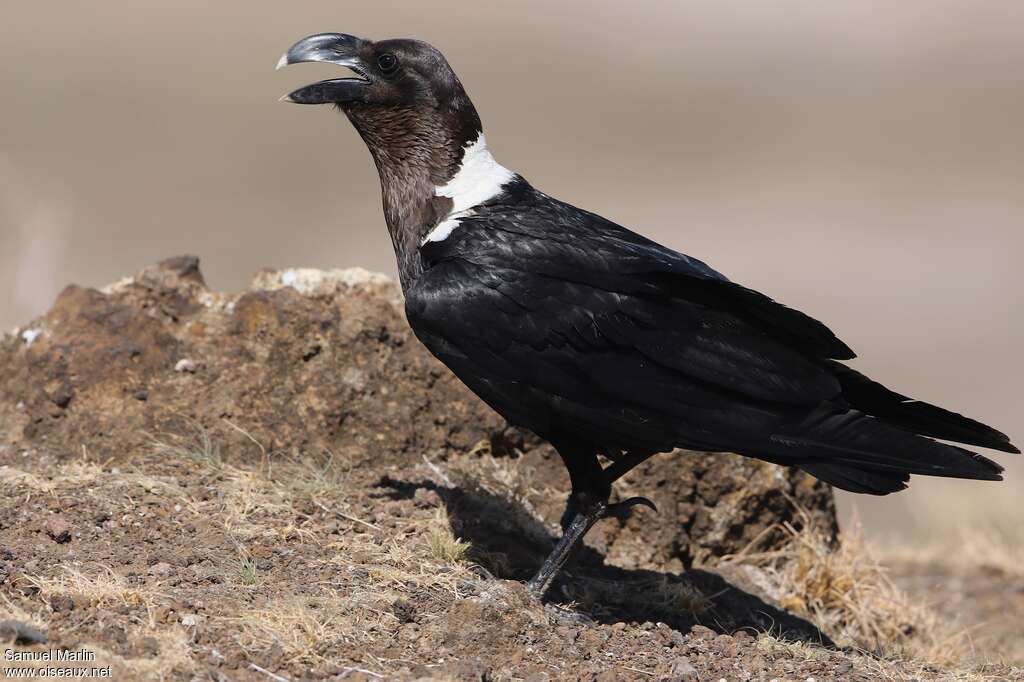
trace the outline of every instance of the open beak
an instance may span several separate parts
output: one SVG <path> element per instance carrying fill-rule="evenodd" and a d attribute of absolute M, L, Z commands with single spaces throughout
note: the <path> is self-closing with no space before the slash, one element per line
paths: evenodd
<path fill-rule="evenodd" d="M 337 104 L 361 100 L 371 80 L 359 56 L 359 52 L 365 41 L 351 35 L 335 33 L 323 33 L 307 37 L 294 44 L 281 58 L 277 65 L 278 69 L 291 64 L 311 62 L 326 62 L 349 68 L 358 75 L 354 78 L 342 78 L 326 80 L 304 86 L 282 97 L 281 101 L 303 104 Z"/>

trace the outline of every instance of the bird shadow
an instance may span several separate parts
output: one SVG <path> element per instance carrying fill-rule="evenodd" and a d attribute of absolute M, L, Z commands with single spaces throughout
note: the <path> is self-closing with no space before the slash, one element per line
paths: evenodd
<path fill-rule="evenodd" d="M 746 630 L 753 634 L 768 632 L 781 640 L 806 642 L 832 648 L 837 645 L 812 623 L 773 605 L 734 584 L 738 581 L 709 570 L 691 569 L 676 573 L 642 569 L 627 569 L 609 565 L 599 551 L 585 545 L 579 549 L 547 593 L 547 601 L 567 602 L 584 617 L 605 624 L 661 622 L 684 634 L 699 624 L 724 635 Z M 412 499 L 421 488 L 438 494 L 446 509 L 453 535 L 472 544 L 470 557 L 496 578 L 525 582 L 537 571 L 557 540 L 545 525 L 520 504 L 478 487 L 446 487 L 430 481 L 404 481 L 385 476 L 376 485 L 391 500 Z"/>

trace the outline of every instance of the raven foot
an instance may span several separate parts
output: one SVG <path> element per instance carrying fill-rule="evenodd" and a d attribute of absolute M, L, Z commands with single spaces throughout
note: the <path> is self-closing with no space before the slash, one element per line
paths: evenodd
<path fill-rule="evenodd" d="M 541 599 L 554 579 L 563 567 L 586 533 L 595 523 L 607 515 L 608 506 L 607 502 L 600 502 L 583 511 L 576 511 L 573 515 L 571 521 L 566 525 L 562 536 L 551 553 L 546 559 L 539 570 L 527 584 L 528 591 L 537 599 Z"/>
<path fill-rule="evenodd" d="M 637 496 L 609 505 L 605 511 L 604 518 L 612 517 L 613 516 L 620 519 L 627 519 L 632 512 L 634 507 L 639 506 L 644 506 L 649 508 L 656 513 L 658 512 L 656 505 L 648 498 Z"/>
<path fill-rule="evenodd" d="M 657 508 L 649 499 L 642 497 L 633 497 L 617 503 L 600 502 L 580 511 L 575 505 L 575 500 L 571 497 L 563 521 L 563 535 L 534 577 L 527 584 L 527 588 L 535 598 L 540 599 L 592 526 L 600 520 L 614 516 L 618 518 L 626 518 L 634 507 L 640 505 L 648 507 L 657 512 Z"/>

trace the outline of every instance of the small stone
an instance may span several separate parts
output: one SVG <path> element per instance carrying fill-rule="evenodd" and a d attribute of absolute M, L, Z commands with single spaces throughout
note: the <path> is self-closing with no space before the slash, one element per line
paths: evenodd
<path fill-rule="evenodd" d="M 399 630 L 399 638 L 408 642 L 414 642 L 419 639 L 421 635 L 419 626 L 415 624 L 407 624 Z"/>
<path fill-rule="evenodd" d="M 415 606 L 409 602 L 403 599 L 399 599 L 392 603 L 391 608 L 393 614 L 400 623 L 405 624 L 415 621 L 416 611 Z"/>
<path fill-rule="evenodd" d="M 690 631 L 690 634 L 692 638 L 700 640 L 709 640 L 713 639 L 717 636 L 715 632 L 707 627 L 699 624 L 693 626 Z"/>
<path fill-rule="evenodd" d="M 139 657 L 156 657 L 160 652 L 160 648 L 156 639 L 151 636 L 145 636 L 138 640 L 133 648 L 133 653 Z"/>
<path fill-rule="evenodd" d="M 68 522 L 60 515 L 53 515 L 47 519 L 44 525 L 44 530 L 49 537 L 55 542 L 62 544 L 71 540 L 71 528 Z"/>
<path fill-rule="evenodd" d="M 50 599 L 50 607 L 54 613 L 66 613 L 74 610 L 75 606 L 74 600 L 69 595 L 57 595 Z"/>
<path fill-rule="evenodd" d="M 682 657 L 675 660 L 672 664 L 670 675 L 672 679 L 684 682 L 694 682 L 699 679 L 698 673 L 696 669 L 687 658 Z"/>
<path fill-rule="evenodd" d="M 9 642 L 14 644 L 25 645 L 44 643 L 48 640 L 45 634 L 31 625 L 21 621 L 11 619 L 0 621 L 0 641 Z"/>
<path fill-rule="evenodd" d="M 725 634 L 721 634 L 716 637 L 713 642 L 713 646 L 720 656 L 728 658 L 732 658 L 738 655 L 738 645 L 736 641 L 732 636 Z"/>
<path fill-rule="evenodd" d="M 196 614 L 187 614 L 182 616 L 181 621 L 181 625 L 185 627 L 196 627 L 200 624 L 201 620 L 200 616 Z"/>
<path fill-rule="evenodd" d="M 188 358 L 182 358 L 175 364 L 174 369 L 176 372 L 183 373 L 194 373 L 197 371 L 198 367 L 197 363 L 193 360 Z"/>
<path fill-rule="evenodd" d="M 441 505 L 442 501 L 441 497 L 436 491 L 425 488 L 416 488 L 413 499 L 417 507 L 436 507 Z"/>
<path fill-rule="evenodd" d="M 30 347 L 42 333 L 41 329 L 32 328 L 34 329 L 27 329 L 21 333 L 21 337 L 27 348 Z"/>
<path fill-rule="evenodd" d="M 167 577 L 173 572 L 173 568 L 169 563 L 161 561 L 150 566 L 148 570 L 148 574 L 158 577 Z"/>
<path fill-rule="evenodd" d="M 52 395 L 52 402 L 57 408 L 66 409 L 71 402 L 74 396 L 73 390 L 69 383 L 62 383 Z"/>

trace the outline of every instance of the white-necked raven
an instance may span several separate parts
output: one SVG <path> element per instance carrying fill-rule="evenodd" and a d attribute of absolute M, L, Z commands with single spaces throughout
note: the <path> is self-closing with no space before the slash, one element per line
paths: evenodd
<path fill-rule="evenodd" d="M 612 482 L 652 454 L 677 448 L 735 453 L 801 469 L 844 490 L 882 495 L 903 489 L 911 474 L 999 481 L 1002 467 L 985 457 L 935 438 L 1018 453 L 1005 434 L 966 417 L 894 392 L 840 363 L 855 354 L 822 323 L 729 280 L 700 261 L 663 246 L 603 218 L 543 194 L 519 175 L 499 165 L 488 151 L 479 116 L 452 69 L 438 50 L 417 40 L 372 41 L 330 32 L 305 38 L 290 48 L 278 65 L 324 61 L 350 68 L 357 76 L 323 81 L 297 89 L 283 99 L 302 104 L 333 104 L 346 114 L 368 147 L 380 174 L 385 218 L 396 253 L 409 322 L 421 342 L 481 398 L 513 424 L 525 427 L 553 443 L 568 469 L 573 487 L 563 520 L 563 538 L 529 585 L 541 596 L 576 545 L 596 520 L 646 499 L 609 504 Z M 611 461 L 603 469 L 598 455 Z"/>

